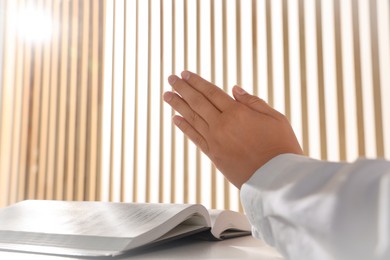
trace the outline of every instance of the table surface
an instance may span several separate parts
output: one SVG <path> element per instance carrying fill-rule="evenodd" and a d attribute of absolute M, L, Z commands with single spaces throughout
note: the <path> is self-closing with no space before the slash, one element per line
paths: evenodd
<path fill-rule="evenodd" d="M 98 258 L 97 259 L 119 259 L 123 260 L 128 259 L 239 259 L 278 260 L 285 259 L 274 249 L 266 245 L 263 241 L 257 240 L 250 236 L 235 238 L 222 241 L 213 242 L 209 241 L 203 241 L 187 239 L 177 240 L 136 253 L 130 253 L 116 257 Z M 88 258 L 57 256 L 37 254 L 20 253 L 7 251 L 0 251 L 0 259 L 6 259 L 53 260 L 64 260 L 87 259 L 94 259 L 92 258 Z"/>

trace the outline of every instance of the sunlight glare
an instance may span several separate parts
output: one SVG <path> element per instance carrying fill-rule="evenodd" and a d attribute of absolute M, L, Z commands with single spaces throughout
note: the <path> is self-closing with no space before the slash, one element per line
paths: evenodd
<path fill-rule="evenodd" d="M 47 12 L 41 8 L 31 5 L 30 5 L 19 11 L 18 15 L 17 32 L 20 37 L 25 40 L 34 43 L 42 43 L 49 40 L 52 35 L 53 21 L 51 15 Z"/>

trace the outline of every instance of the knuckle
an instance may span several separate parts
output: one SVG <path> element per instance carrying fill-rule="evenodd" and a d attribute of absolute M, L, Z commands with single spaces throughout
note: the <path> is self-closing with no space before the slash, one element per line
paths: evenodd
<path fill-rule="evenodd" d="M 247 98 L 247 103 L 251 105 L 261 105 L 265 102 L 259 98 L 255 96 L 252 96 L 252 95 Z"/>
<path fill-rule="evenodd" d="M 200 149 L 205 153 L 207 154 L 209 152 L 209 148 L 207 143 L 203 137 L 199 136 L 198 135 L 195 139 L 195 142 Z"/>
<path fill-rule="evenodd" d="M 212 97 L 216 96 L 216 94 L 218 90 L 217 88 L 212 87 L 208 87 L 206 91 L 206 93 L 205 93 L 208 98 L 214 98 Z"/>
<path fill-rule="evenodd" d="M 192 122 L 196 122 L 200 120 L 198 119 L 200 119 L 198 114 L 196 112 L 192 111 L 191 116 L 191 120 Z"/>
<path fill-rule="evenodd" d="M 176 95 L 173 95 L 171 100 L 170 102 L 172 106 L 176 107 L 180 107 L 181 105 L 181 103 L 179 99 Z"/>
<path fill-rule="evenodd" d="M 191 107 L 195 110 L 199 110 L 197 109 L 201 108 L 203 102 L 201 101 L 203 101 L 203 97 L 200 95 L 196 95 L 190 100 L 192 100 L 192 104 Z"/>
<path fill-rule="evenodd" d="M 201 79 L 196 75 L 192 75 L 192 77 L 190 77 L 191 84 L 196 86 L 197 85 L 201 84 Z"/>
<path fill-rule="evenodd" d="M 187 133 L 189 129 L 189 124 L 187 122 L 183 121 L 183 123 L 182 121 L 179 127 L 183 133 Z"/>
<path fill-rule="evenodd" d="M 288 124 L 290 124 L 289 119 L 283 114 L 278 111 L 276 111 L 277 115 L 278 118 L 282 121 Z"/>
<path fill-rule="evenodd" d="M 288 118 L 282 113 L 275 109 L 271 107 L 270 106 L 270 110 L 269 114 L 276 119 L 282 121 L 288 121 Z"/>

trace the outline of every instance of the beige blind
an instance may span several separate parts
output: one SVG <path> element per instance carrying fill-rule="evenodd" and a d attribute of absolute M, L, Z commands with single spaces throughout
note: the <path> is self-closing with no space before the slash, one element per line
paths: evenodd
<path fill-rule="evenodd" d="M 0 207 L 24 199 L 47 199 L 94 200 L 100 197 L 101 108 L 102 104 L 104 16 L 104 2 L 95 0 L 88 1 L 18 0 L 4 0 L 0 2 L 1 39 L 1 59 L 0 97 L 1 101 L 0 116 Z"/>
<path fill-rule="evenodd" d="M 236 83 L 268 101 L 271 105 L 288 116 L 306 154 L 318 159 L 354 161 L 358 156 L 390 158 L 390 73 L 390 5 L 388 0 L 235 0 L 126 0 L 88 1 L 1 0 L 0 33 L 0 103 L 0 206 L 26 198 L 92 199 L 117 201 L 160 202 L 200 202 L 209 207 L 240 209 L 239 194 L 198 150 L 171 124 L 172 110 L 160 100 L 162 93 L 170 88 L 166 81 L 168 75 L 187 69 L 196 72 L 229 92 Z M 54 27 L 50 40 L 44 40 L 38 45 L 19 37 L 15 25 L 20 22 L 11 10 L 18 10 L 31 3 L 40 6 L 50 14 Z"/>
<path fill-rule="evenodd" d="M 229 92 L 234 84 L 238 84 L 267 100 L 274 107 L 288 116 L 306 153 L 315 158 L 330 160 L 353 160 L 360 156 L 389 158 L 390 146 L 389 104 L 386 100 L 390 93 L 389 12 L 389 1 L 350 0 L 336 1 L 302 0 L 224 1 L 168 0 L 130 1 L 116 0 L 107 2 L 105 69 L 103 121 L 102 188 L 102 199 L 120 201 L 202 202 L 208 206 L 239 209 L 238 192 L 222 178 L 203 155 L 171 125 L 172 110 L 161 102 L 162 92 L 171 88 L 165 80 L 169 75 L 187 69 L 196 72 Z"/>

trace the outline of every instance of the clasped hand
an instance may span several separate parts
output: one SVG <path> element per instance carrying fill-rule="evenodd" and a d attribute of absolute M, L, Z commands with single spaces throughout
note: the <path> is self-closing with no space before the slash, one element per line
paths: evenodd
<path fill-rule="evenodd" d="M 175 110 L 180 114 L 173 117 L 174 124 L 205 153 L 230 182 L 239 188 L 252 176 L 255 171 L 275 156 L 286 153 L 302 154 L 302 151 L 290 124 L 285 116 L 272 108 L 263 100 L 246 92 L 236 85 L 233 89 L 233 98 L 216 86 L 193 73 L 184 70 L 181 78 L 175 75 L 170 76 L 168 80 L 175 92 L 168 91 L 164 93 L 164 100 Z"/>

